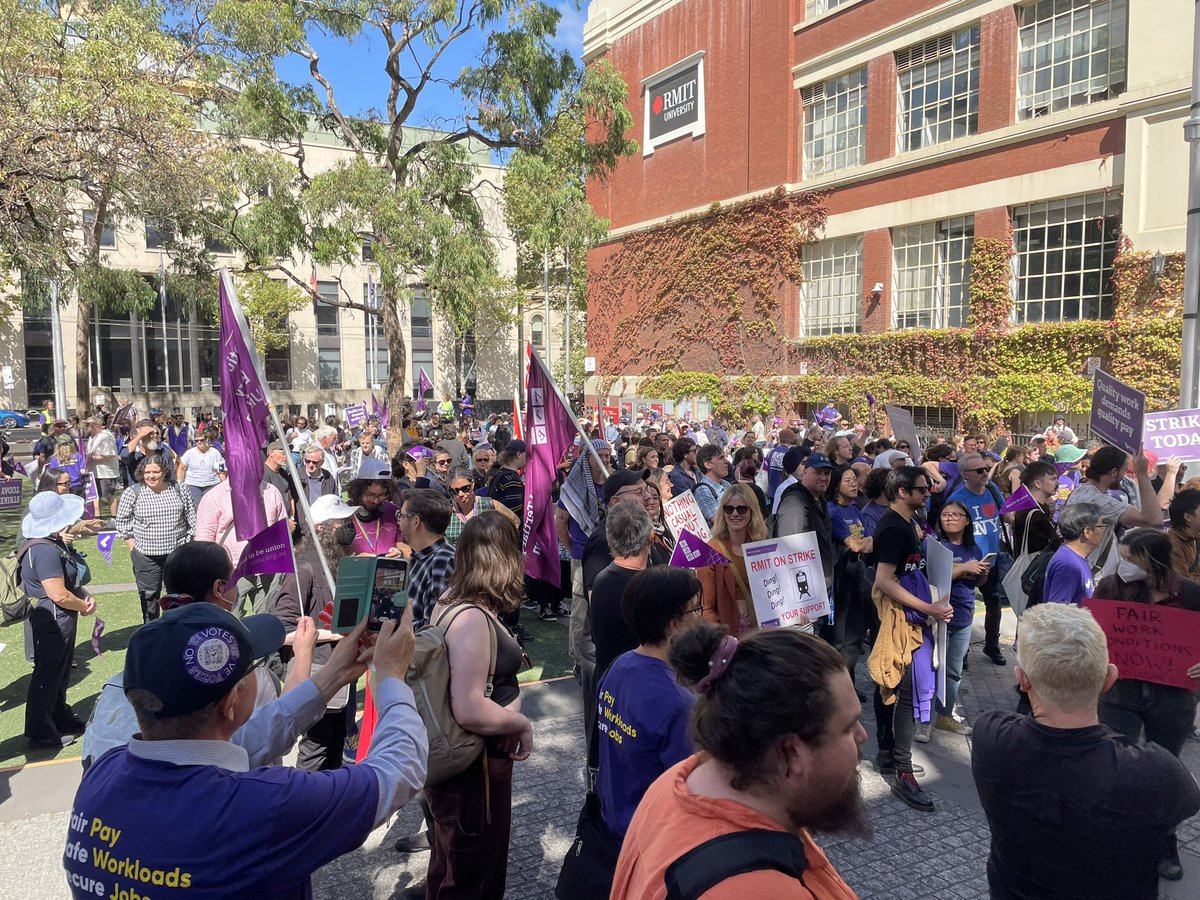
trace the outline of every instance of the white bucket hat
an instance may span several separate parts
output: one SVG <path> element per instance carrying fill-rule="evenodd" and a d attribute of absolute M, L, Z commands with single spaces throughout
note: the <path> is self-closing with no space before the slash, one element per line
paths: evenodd
<path fill-rule="evenodd" d="M 351 506 L 347 504 L 338 496 L 330 494 L 320 496 L 312 503 L 310 507 L 314 523 L 322 523 L 327 521 L 344 519 L 356 514 L 362 508 L 358 506 Z"/>
<path fill-rule="evenodd" d="M 29 504 L 28 511 L 22 522 L 22 531 L 25 539 L 44 538 L 58 533 L 81 519 L 85 503 L 84 498 L 71 494 L 61 494 L 51 491 L 44 491 L 34 495 Z"/>

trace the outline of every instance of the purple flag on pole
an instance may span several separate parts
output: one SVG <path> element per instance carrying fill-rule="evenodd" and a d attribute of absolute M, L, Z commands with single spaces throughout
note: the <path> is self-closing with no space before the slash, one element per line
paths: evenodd
<path fill-rule="evenodd" d="M 95 475 L 89 472 L 87 482 L 85 488 L 85 503 L 84 518 L 89 519 L 94 519 L 99 517 L 99 495 Z"/>
<path fill-rule="evenodd" d="M 1039 505 L 1026 486 L 1022 485 L 1014 491 L 1004 503 L 1001 508 L 1000 513 L 1005 514 L 1036 508 Z"/>
<path fill-rule="evenodd" d="M 557 463 L 571 446 L 577 435 L 573 414 L 563 403 L 555 390 L 552 378 L 537 354 L 529 347 L 530 361 L 526 400 L 527 422 L 526 435 L 527 449 L 522 544 L 526 559 L 525 573 L 554 585 L 560 585 L 560 564 L 551 491 L 555 481 Z"/>
<path fill-rule="evenodd" d="M 229 578 L 230 583 L 235 582 L 241 577 L 262 574 L 281 574 L 294 572 L 289 526 L 287 519 L 281 519 L 250 539 L 243 549 L 237 566 Z"/>
<path fill-rule="evenodd" d="M 426 393 L 432 389 L 432 384 L 423 367 L 419 372 L 418 397 L 417 410 L 422 411 L 426 408 L 425 397 Z"/>
<path fill-rule="evenodd" d="M 682 529 L 676 544 L 675 549 L 669 562 L 670 566 L 689 568 L 700 568 L 709 566 L 730 564 L 732 561 L 719 552 L 701 538 L 688 530 Z"/>
<path fill-rule="evenodd" d="M 111 558 L 116 532 L 110 531 L 100 532 L 97 536 L 97 548 L 105 560 L 108 565 L 112 565 Z"/>
<path fill-rule="evenodd" d="M 100 638 L 104 632 L 105 628 L 105 621 L 96 616 L 91 639 L 91 645 L 96 655 L 101 655 L 100 643 Z"/>
<path fill-rule="evenodd" d="M 260 377 L 255 352 L 248 339 L 248 333 L 228 270 L 223 268 L 219 273 L 221 378 L 220 393 L 224 415 L 225 457 L 232 494 L 240 500 L 233 507 L 236 537 L 240 540 L 248 540 L 263 531 L 267 525 L 260 484 L 264 469 L 263 449 L 267 443 L 270 411 L 266 391 Z"/>

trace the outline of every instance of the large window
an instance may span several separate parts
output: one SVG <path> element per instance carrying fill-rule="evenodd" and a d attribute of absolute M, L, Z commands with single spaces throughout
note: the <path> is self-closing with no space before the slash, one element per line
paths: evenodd
<path fill-rule="evenodd" d="M 804 143 L 803 162 L 805 178 L 811 178 L 861 164 L 864 160 L 866 120 L 867 69 L 864 67 L 802 90 L 804 117 Z"/>
<path fill-rule="evenodd" d="M 531 343 L 540 350 L 544 350 L 544 321 L 543 317 L 539 315 L 534 315 L 531 320 Z"/>
<path fill-rule="evenodd" d="M 1072 107 L 1115 97 L 1125 90 L 1127 0 L 1040 0 L 1019 8 L 1019 45 L 1017 95 L 1017 118 L 1029 119 Z"/>
<path fill-rule="evenodd" d="M 364 355 L 366 362 L 367 386 L 371 387 L 375 383 L 386 384 L 388 377 L 389 356 L 387 342 L 383 333 L 382 316 L 377 314 L 364 313 L 364 336 L 366 351 Z M 363 284 L 363 304 L 371 309 L 381 306 L 382 288 L 377 282 L 373 285 L 376 296 L 372 298 L 370 291 L 372 284 L 367 283 Z M 374 338 L 375 350 L 372 356 L 372 325 L 374 325 Z"/>
<path fill-rule="evenodd" d="M 1017 319 L 1023 322 L 1062 321 L 1110 318 L 1112 313 L 1112 267 L 1118 244 L 1121 225 L 1121 198 L 1119 192 L 1093 194 L 1027 205 L 1012 209 L 1013 238 L 1016 255 L 1014 264 L 1017 287 Z"/>
<path fill-rule="evenodd" d="M 861 326 L 862 264 L 862 236 L 855 236 L 824 240 L 804 249 L 804 282 L 802 286 L 799 325 L 801 335 L 806 336 L 841 333 L 857 333 Z"/>
<path fill-rule="evenodd" d="M 961 327 L 966 326 L 968 307 L 969 257 L 973 240 L 973 215 L 948 220 L 907 226 L 893 229 L 893 326 L 899 329 Z"/>
<path fill-rule="evenodd" d="M 162 249 L 173 237 L 173 230 L 170 224 L 162 220 L 147 218 L 144 224 L 144 232 L 146 248 L 150 250 Z"/>
<path fill-rule="evenodd" d="M 338 299 L 338 283 L 330 281 L 319 281 L 317 287 L 317 293 L 320 299 L 315 301 L 315 313 L 318 336 L 337 336 L 340 332 L 339 307 L 335 304 Z"/>
<path fill-rule="evenodd" d="M 808 20 L 828 12 L 846 3 L 850 2 L 850 0 L 805 0 L 805 18 Z"/>
<path fill-rule="evenodd" d="M 318 349 L 318 386 L 322 389 L 340 389 L 342 385 L 341 363 L 340 350 L 336 349 Z"/>
<path fill-rule="evenodd" d="M 113 249 L 116 247 L 115 228 L 110 217 L 104 222 L 101 232 L 99 247 L 105 249 Z M 90 241 L 95 223 L 96 215 L 94 210 L 83 210 L 82 219 L 85 241 Z"/>
<path fill-rule="evenodd" d="M 264 361 L 264 374 L 270 389 L 275 390 L 291 390 L 290 343 L 290 329 L 286 313 L 276 324 L 272 332 L 287 336 L 289 342 L 281 348 L 267 350 Z"/>
<path fill-rule="evenodd" d="M 414 291 L 411 306 L 411 334 L 412 338 L 425 337 L 432 337 L 432 315 L 431 302 L 422 290 L 418 289 Z"/>
<path fill-rule="evenodd" d="M 903 152 L 950 141 L 976 132 L 978 113 L 980 28 L 977 24 L 960 31 L 946 34 L 916 46 L 897 52 L 896 57 L 899 82 L 898 103 L 898 150 Z"/>

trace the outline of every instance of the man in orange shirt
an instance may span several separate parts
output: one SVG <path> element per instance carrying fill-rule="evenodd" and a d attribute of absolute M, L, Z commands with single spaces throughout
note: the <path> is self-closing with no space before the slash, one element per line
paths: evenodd
<path fill-rule="evenodd" d="M 860 722 L 861 707 L 841 656 L 822 639 L 792 627 L 755 632 L 740 642 L 711 623 L 701 623 L 676 636 L 670 648 L 670 662 L 684 680 L 692 682 L 699 696 L 692 715 L 695 742 L 700 752 L 668 770 L 646 792 L 626 834 L 614 879 L 612 898 L 664 900 L 668 895 L 733 900 L 762 897 L 804 900 L 854 900 L 857 895 L 844 883 L 808 831 L 870 835 L 856 771 L 866 734 Z"/>

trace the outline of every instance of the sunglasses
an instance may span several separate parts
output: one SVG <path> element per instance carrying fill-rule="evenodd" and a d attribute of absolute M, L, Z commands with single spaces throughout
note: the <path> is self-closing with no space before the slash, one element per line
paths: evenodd
<path fill-rule="evenodd" d="M 902 450 L 910 450 L 910 445 L 906 443 L 897 444 L 897 449 Z"/>
<path fill-rule="evenodd" d="M 723 507 L 726 514 L 729 515 L 745 515 L 750 511 L 750 507 L 747 505 L 727 505 Z"/>
<path fill-rule="evenodd" d="M 458 487 L 452 487 L 451 489 L 453 493 L 460 494 L 464 494 L 471 493 L 473 489 L 471 485 L 465 485 Z"/>
<path fill-rule="evenodd" d="M 928 494 L 930 490 L 929 485 L 915 485 L 909 489 L 909 493 L 915 493 Z"/>
<path fill-rule="evenodd" d="M 963 470 L 964 473 L 971 474 L 984 474 L 989 470 L 986 468 L 975 468 L 971 469 Z"/>
<path fill-rule="evenodd" d="M 323 462 L 320 460 L 312 460 L 306 459 L 304 462 L 306 466 L 320 466 Z"/>
<path fill-rule="evenodd" d="M 434 465 L 437 467 L 448 467 L 450 464 L 450 460 L 446 459 L 435 461 Z"/>

